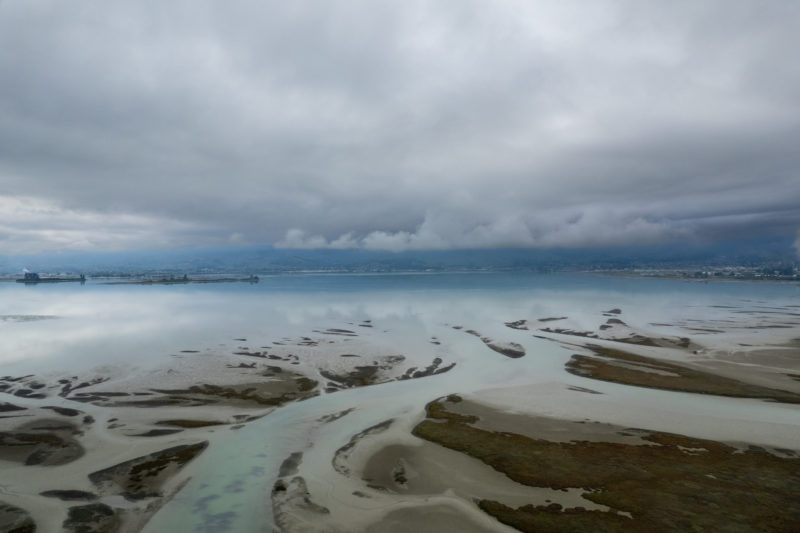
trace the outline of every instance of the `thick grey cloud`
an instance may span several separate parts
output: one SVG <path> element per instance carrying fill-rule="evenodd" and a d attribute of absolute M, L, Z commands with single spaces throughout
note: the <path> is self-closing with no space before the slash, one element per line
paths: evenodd
<path fill-rule="evenodd" d="M 0 9 L 0 252 L 16 253 L 46 249 L 108 249 L 237 244 L 376 249 L 633 244 L 795 232 L 800 225 L 800 68 L 793 55 L 800 46 L 800 3 L 729 1 L 646 3 L 630 1 L 286 2 L 73 2 L 6 0 Z"/>

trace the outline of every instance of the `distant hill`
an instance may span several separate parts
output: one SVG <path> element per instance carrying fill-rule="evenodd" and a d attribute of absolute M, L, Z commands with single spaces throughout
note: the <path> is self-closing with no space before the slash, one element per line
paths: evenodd
<path fill-rule="evenodd" d="M 264 247 L 99 253 L 75 252 L 21 256 L 0 256 L 0 273 L 18 274 L 24 269 L 46 272 L 79 272 L 91 275 L 169 271 L 185 273 L 204 273 L 235 272 L 258 273 L 319 270 L 328 271 L 489 270 L 524 270 L 543 271 L 566 270 L 598 270 L 640 268 L 692 268 L 724 266 L 798 265 L 798 255 L 793 247 L 794 235 L 764 239 L 747 239 L 710 243 L 677 243 L 668 245 L 569 249 L 563 248 L 537 249 L 496 249 L 394 252 L 359 250 L 299 250 Z"/>

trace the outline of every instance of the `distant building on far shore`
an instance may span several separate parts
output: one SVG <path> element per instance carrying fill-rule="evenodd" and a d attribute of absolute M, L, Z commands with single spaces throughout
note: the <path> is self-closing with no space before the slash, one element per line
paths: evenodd
<path fill-rule="evenodd" d="M 38 273 L 32 272 L 24 272 L 24 277 L 16 280 L 19 283 L 33 284 L 42 283 L 76 282 L 85 283 L 86 277 L 82 274 L 77 277 L 41 277 Z"/>

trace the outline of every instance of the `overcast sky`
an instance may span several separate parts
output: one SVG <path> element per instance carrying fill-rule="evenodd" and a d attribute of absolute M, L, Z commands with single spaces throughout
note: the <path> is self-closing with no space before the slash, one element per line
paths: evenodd
<path fill-rule="evenodd" d="M 796 233 L 800 221 L 800 1 L 468 1 L 160 1 L 0 0 L 0 254 L 69 250 L 114 250 L 186 246 L 263 245 L 403 250 L 522 246 L 530 247 L 635 244 Z"/>

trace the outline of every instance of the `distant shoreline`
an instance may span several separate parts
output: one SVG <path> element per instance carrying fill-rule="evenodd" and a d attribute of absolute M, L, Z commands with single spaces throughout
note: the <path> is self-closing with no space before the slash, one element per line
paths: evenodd
<path fill-rule="evenodd" d="M 800 283 L 800 277 L 746 276 L 704 275 L 698 275 L 686 271 L 654 270 L 647 270 L 646 269 L 629 271 L 621 270 L 595 270 L 581 271 L 581 273 L 599 275 L 610 277 L 637 279 L 656 279 L 697 282 L 757 282 L 786 283 Z"/>
<path fill-rule="evenodd" d="M 367 276 L 372 275 L 437 275 L 460 274 L 493 274 L 578 275 L 591 275 L 627 279 L 669 280 L 691 282 L 758 282 L 800 284 L 800 274 L 786 275 L 760 274 L 752 270 L 726 270 L 654 269 L 618 270 L 609 269 L 583 270 L 556 270 L 542 271 L 521 269 L 513 270 L 500 269 L 494 270 L 427 270 L 360 271 L 341 270 L 333 271 L 289 271 L 265 274 L 269 276 L 282 275 L 290 276 L 317 275 Z M 242 282 L 259 283 L 260 277 L 255 275 L 246 277 L 231 277 L 227 276 L 204 278 L 179 277 L 173 278 L 144 279 L 145 275 L 122 275 L 116 276 L 101 275 L 95 276 L 87 276 L 86 281 L 90 280 L 99 285 L 170 285 L 193 284 L 230 283 Z M 17 282 L 29 284 L 80 281 L 79 279 L 51 279 L 45 278 L 27 283 L 16 277 L 0 276 L 0 282 Z"/>
<path fill-rule="evenodd" d="M 166 285 L 189 284 L 225 283 L 244 282 L 255 283 L 259 282 L 259 276 L 252 276 L 245 278 L 184 278 L 170 279 L 148 280 L 110 281 L 99 283 L 105 285 Z"/>

